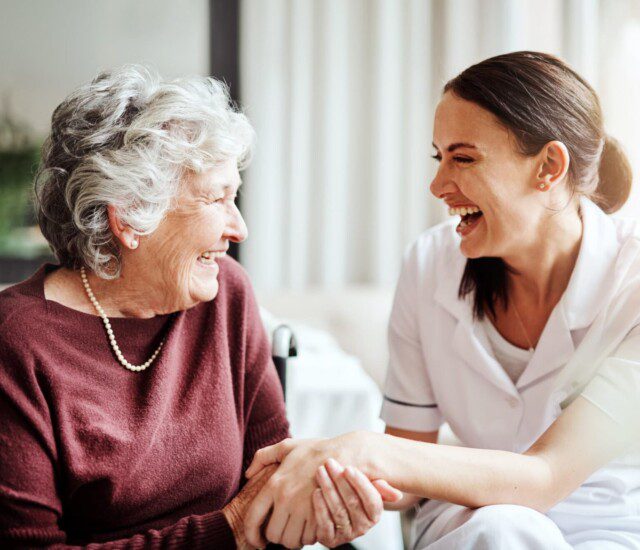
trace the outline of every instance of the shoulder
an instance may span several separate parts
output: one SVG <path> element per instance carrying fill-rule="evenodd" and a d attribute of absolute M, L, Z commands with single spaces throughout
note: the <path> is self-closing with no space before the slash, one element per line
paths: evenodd
<path fill-rule="evenodd" d="M 459 238 L 455 231 L 455 223 L 449 220 L 432 227 L 423 232 L 410 246 L 405 254 L 405 261 L 413 261 L 415 262 L 433 259 L 434 255 L 439 255 L 443 253 L 449 254 L 454 253 L 458 250 L 459 242 Z"/>
<path fill-rule="evenodd" d="M 635 220 L 616 217 L 611 217 L 612 231 L 606 231 L 606 237 L 599 236 L 598 247 L 593 251 L 593 256 L 604 262 L 611 258 L 603 277 L 597 280 L 607 281 L 596 295 L 601 295 L 602 305 L 599 313 L 607 330 L 619 335 L 627 333 L 631 328 L 640 324 L 640 224 Z"/>
<path fill-rule="evenodd" d="M 35 366 L 34 357 L 31 346 L 34 335 L 43 334 L 47 327 L 46 310 L 37 297 L 32 295 L 29 288 L 29 280 L 10 287 L 0 292 L 0 391 L 11 391 L 11 387 L 18 387 L 35 386 Z"/>
<path fill-rule="evenodd" d="M 610 217 L 615 227 L 618 240 L 622 243 L 626 241 L 640 238 L 640 220 L 634 218 L 614 215 Z"/>
<path fill-rule="evenodd" d="M 622 278 L 626 282 L 638 284 L 640 281 L 640 222 L 634 219 L 628 218 L 611 218 L 614 224 L 618 246 L 618 251 L 615 265 L 618 277 Z"/>
<path fill-rule="evenodd" d="M 42 328 L 41 322 L 47 314 L 46 305 L 40 296 L 34 291 L 40 271 L 28 280 L 11 286 L 0 292 L 0 337 L 5 345 L 13 347 L 24 343 L 25 339 L 36 331 Z"/>
<path fill-rule="evenodd" d="M 426 283 L 439 272 L 444 269 L 450 268 L 465 260 L 459 250 L 459 237 L 455 230 L 455 224 L 451 219 L 432 227 L 422 233 L 406 250 L 403 262 L 403 273 L 412 273 L 421 281 Z"/>

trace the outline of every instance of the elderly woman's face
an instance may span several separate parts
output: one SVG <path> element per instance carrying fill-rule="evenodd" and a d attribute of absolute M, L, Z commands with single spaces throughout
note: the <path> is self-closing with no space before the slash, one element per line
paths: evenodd
<path fill-rule="evenodd" d="M 467 208 L 467 214 L 458 210 L 451 215 L 464 215 L 456 229 L 461 238 L 461 250 L 464 255 L 471 258 L 491 256 L 506 257 L 517 252 L 524 242 L 534 240 L 540 223 L 544 223 L 545 209 L 536 188 L 536 157 L 526 157 L 518 152 L 514 138 L 490 112 L 471 102 L 462 99 L 448 91 L 443 97 L 436 110 L 433 139 L 435 155 L 440 164 L 436 175 L 431 184 L 431 191 L 437 197 L 445 200 L 450 209 Z"/>
<path fill-rule="evenodd" d="M 230 160 L 202 174 L 190 174 L 183 180 L 176 208 L 171 210 L 155 232 L 145 239 L 144 245 L 134 252 L 146 271 L 144 280 L 153 291 L 162 293 L 161 299 L 164 307 L 173 310 L 185 309 L 203 301 L 213 300 L 219 291 L 217 278 L 219 270 L 216 260 L 226 252 L 230 242 L 241 242 L 247 237 L 247 229 L 243 219 L 235 204 L 235 200 L 241 180 L 238 172 L 236 158 Z"/>

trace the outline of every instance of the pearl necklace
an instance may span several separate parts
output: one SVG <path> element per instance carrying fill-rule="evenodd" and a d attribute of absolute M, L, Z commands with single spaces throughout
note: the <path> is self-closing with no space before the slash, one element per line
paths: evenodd
<path fill-rule="evenodd" d="M 165 339 L 163 338 L 159 345 L 150 358 L 146 362 L 141 365 L 137 366 L 130 363 L 125 359 L 117 343 L 109 320 L 100 304 L 93 293 L 88 281 L 85 268 L 83 266 L 80 271 L 81 278 L 86 292 L 90 300 L 103 322 L 112 348 L 121 365 L 133 372 L 139 372 L 148 368 L 156 358 L 164 345 Z"/>

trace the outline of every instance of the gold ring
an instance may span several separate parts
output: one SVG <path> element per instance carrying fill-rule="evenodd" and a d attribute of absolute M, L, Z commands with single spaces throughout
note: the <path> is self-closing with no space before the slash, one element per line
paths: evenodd
<path fill-rule="evenodd" d="M 349 523 L 347 523 L 343 525 L 341 524 L 335 524 L 336 531 L 337 530 L 345 530 L 348 526 L 349 528 Z"/>

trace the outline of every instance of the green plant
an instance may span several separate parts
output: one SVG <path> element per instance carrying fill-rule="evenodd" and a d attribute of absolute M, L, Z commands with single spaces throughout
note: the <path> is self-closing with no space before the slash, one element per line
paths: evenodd
<path fill-rule="evenodd" d="M 11 114 L 6 96 L 0 117 L 0 255 L 6 255 L 28 257 L 39 256 L 47 248 L 40 233 L 35 226 L 31 197 L 32 182 L 38 162 L 39 147 L 28 125 L 18 122 Z"/>

